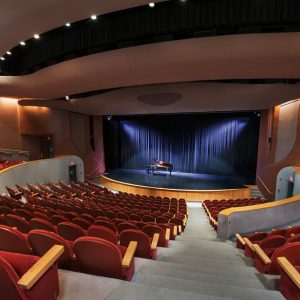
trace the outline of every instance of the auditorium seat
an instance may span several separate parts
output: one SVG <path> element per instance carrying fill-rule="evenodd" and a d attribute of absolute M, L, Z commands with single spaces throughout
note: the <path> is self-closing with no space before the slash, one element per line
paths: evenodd
<path fill-rule="evenodd" d="M 82 218 L 91 223 L 92 224 L 94 224 L 95 220 L 95 219 L 92 215 L 87 213 L 84 213 L 80 215 L 80 218 Z"/>
<path fill-rule="evenodd" d="M 156 225 L 145 225 L 142 229 L 143 232 L 147 234 L 150 238 L 153 238 L 154 234 L 157 233 L 159 234 L 159 239 L 158 246 L 161 247 L 168 247 L 168 245 L 170 238 L 170 231 L 171 230 L 167 229 L 166 230 Z"/>
<path fill-rule="evenodd" d="M 29 244 L 26 236 L 17 230 L 3 225 L 1 225 L 0 228 L 0 251 L 4 251 L 20 253 L 25 254 L 31 254 L 32 252 L 31 248 Z"/>
<path fill-rule="evenodd" d="M 32 218 L 32 214 L 30 213 L 31 212 L 25 209 L 20 208 L 18 209 L 14 209 L 14 212 L 13 213 L 21 217 L 26 219 L 28 221 Z"/>
<path fill-rule="evenodd" d="M 153 238 L 149 238 L 149 236 L 140 230 L 130 229 L 129 229 L 122 231 L 120 234 L 120 245 L 127 247 L 131 241 L 137 241 L 137 250 L 136 248 L 135 256 L 143 258 L 152 259 L 156 260 L 157 254 L 157 247 L 159 238 L 159 234 L 154 234 Z"/>
<path fill-rule="evenodd" d="M 45 230 L 56 233 L 57 231 L 56 227 L 53 224 L 46 220 L 38 218 L 32 218 L 29 223 L 32 229 L 36 229 Z"/>
<path fill-rule="evenodd" d="M 58 271 L 56 261 L 58 257 L 62 254 L 63 248 L 59 246 L 55 246 L 42 258 L 31 255 L 27 255 L 16 253 L 12 253 L 0 251 L 0 283 L 1 299 L 14 300 L 52 300 L 57 299 L 59 292 L 59 286 Z M 41 258 L 49 267 L 45 268 L 39 263 Z M 33 280 L 31 275 L 30 277 L 28 272 L 38 274 Z"/>
<path fill-rule="evenodd" d="M 253 245 L 254 249 L 256 253 L 256 258 L 254 261 L 254 265 L 258 271 L 262 273 L 275 275 L 279 275 L 281 271 L 277 259 L 279 257 L 285 257 L 296 265 L 300 263 L 300 258 L 299 254 L 300 250 L 300 242 L 296 242 L 294 243 L 288 243 L 276 249 L 270 258 L 266 255 L 262 249 L 257 244 Z"/>
<path fill-rule="evenodd" d="M 139 229 L 135 224 L 130 222 L 130 221 L 126 222 L 123 222 L 119 224 L 118 223 L 117 230 L 119 234 L 123 231 L 129 229 L 133 229 L 137 230 Z"/>
<path fill-rule="evenodd" d="M 297 261 L 289 259 L 285 257 L 278 257 L 277 260 L 281 268 L 281 276 L 279 282 L 279 289 L 283 296 L 288 300 L 299 300 L 300 298 L 300 267 L 299 254 L 298 257 Z"/>
<path fill-rule="evenodd" d="M 169 218 L 162 216 L 158 216 L 156 219 L 156 223 L 168 223 L 169 222 Z"/>
<path fill-rule="evenodd" d="M 144 215 L 142 218 L 142 222 L 148 223 L 149 222 L 155 222 L 155 217 L 154 217 L 151 215 Z"/>
<path fill-rule="evenodd" d="M 92 223 L 83 218 L 80 217 L 72 219 L 72 223 L 73 223 L 81 227 L 82 229 L 87 230 L 92 224 Z"/>
<path fill-rule="evenodd" d="M 108 228 L 103 226 L 93 225 L 88 229 L 87 234 L 88 236 L 97 237 L 102 239 L 107 240 L 117 245 L 118 243 L 118 236 L 115 232 Z"/>
<path fill-rule="evenodd" d="M 9 215 L 4 216 L 4 219 L 7 225 L 11 227 L 16 227 L 19 231 L 23 233 L 27 233 L 32 229 L 28 221 L 27 221 L 21 217 L 17 215 L 11 214 L 7 214 Z"/>
<path fill-rule="evenodd" d="M 14 214 L 14 212 L 12 208 L 5 205 L 1 205 L 3 206 L 0 206 L 0 214 L 6 214 L 4 215 L 9 214 Z"/>
<path fill-rule="evenodd" d="M 177 227 L 178 226 L 167 223 L 161 223 L 157 225 L 159 226 L 165 229 L 165 230 L 168 229 L 170 230 L 170 240 L 176 240 L 177 232 Z"/>
<path fill-rule="evenodd" d="M 86 236 L 86 231 L 84 230 L 79 226 L 70 222 L 63 222 L 58 224 L 57 229 L 58 234 L 65 239 L 71 241 L 75 241 L 77 238 L 81 237 Z"/>
<path fill-rule="evenodd" d="M 124 247 L 116 245 L 108 241 L 94 237 L 81 237 L 74 242 L 74 247 L 73 247 L 77 260 L 80 272 L 102 276 L 116 278 L 130 281 L 134 273 L 134 254 L 137 246 L 137 242 L 132 241 L 127 249 Z"/>
<path fill-rule="evenodd" d="M 94 225 L 103 226 L 108 228 L 115 232 L 117 232 L 117 230 L 114 224 L 111 220 L 97 219 L 95 223 L 94 224 Z"/>
<path fill-rule="evenodd" d="M 44 213 L 40 211 L 34 211 L 32 214 L 32 218 L 38 218 L 46 220 L 50 222 L 51 222 L 51 218 L 47 215 Z"/>
<path fill-rule="evenodd" d="M 61 245 L 64 247 L 64 251 L 58 260 L 58 264 L 59 268 L 71 270 L 76 271 L 77 269 L 76 264 L 76 260 L 73 251 L 73 242 L 68 241 L 64 239 L 55 233 L 43 230 L 32 230 L 28 235 L 28 240 L 32 248 L 33 253 L 38 256 L 42 256 L 50 249 L 55 245 Z"/>
<path fill-rule="evenodd" d="M 55 214 L 51 216 L 51 223 L 56 226 L 60 223 L 63 222 L 69 222 L 69 219 L 62 215 L 56 214 Z"/>

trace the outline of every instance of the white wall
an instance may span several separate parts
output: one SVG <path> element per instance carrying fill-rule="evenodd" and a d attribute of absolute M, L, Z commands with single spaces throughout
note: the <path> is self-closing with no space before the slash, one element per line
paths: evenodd
<path fill-rule="evenodd" d="M 25 185 L 26 183 L 47 182 L 50 180 L 56 182 L 59 180 L 62 180 L 69 183 L 69 166 L 73 164 L 77 164 L 77 180 L 82 182 L 84 179 L 84 167 L 83 162 L 80 157 L 74 156 L 63 156 L 58 158 L 39 160 L 30 162 L 10 168 L 1 172 L 0 173 L 0 193 L 7 193 L 6 186 L 13 187 L 16 183 L 18 184 Z"/>

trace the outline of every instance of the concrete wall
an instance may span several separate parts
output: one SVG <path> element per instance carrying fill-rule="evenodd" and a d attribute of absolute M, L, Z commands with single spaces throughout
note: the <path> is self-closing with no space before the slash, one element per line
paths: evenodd
<path fill-rule="evenodd" d="M 12 167 L 0 172 L 0 193 L 7 193 L 6 186 L 13 187 L 16 183 L 21 185 L 25 185 L 27 183 L 48 182 L 50 180 L 56 182 L 59 180 L 62 180 L 69 183 L 69 166 L 76 163 L 77 169 L 77 180 L 82 182 L 84 179 L 84 168 L 83 161 L 79 157 L 75 156 L 65 156 L 59 158 L 39 160 L 30 162 L 20 165 Z"/>
<path fill-rule="evenodd" d="M 298 194 L 297 196 L 287 199 L 275 202 L 258 205 L 251 207 L 250 206 L 246 207 L 231 209 L 227 209 L 221 212 L 218 216 L 218 238 L 223 240 L 228 239 L 237 233 L 245 234 L 251 232 L 267 230 L 288 224 L 299 219 L 300 213 L 300 197 Z"/>

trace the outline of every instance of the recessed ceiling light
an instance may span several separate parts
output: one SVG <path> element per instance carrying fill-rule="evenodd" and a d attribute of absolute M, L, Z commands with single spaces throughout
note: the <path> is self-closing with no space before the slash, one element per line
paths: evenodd
<path fill-rule="evenodd" d="M 66 23 L 65 26 L 70 27 L 72 25 L 70 23 Z"/>
<path fill-rule="evenodd" d="M 9 55 L 13 54 L 9 51 L 5 52 Z"/>
<path fill-rule="evenodd" d="M 35 34 L 34 37 L 35 39 L 39 39 L 41 37 L 37 34 Z"/>
<path fill-rule="evenodd" d="M 150 2 L 149 5 L 152 9 L 155 5 L 155 3 L 154 2 Z"/>
<path fill-rule="evenodd" d="M 26 44 L 23 40 L 22 42 L 21 40 L 20 45 L 25 46 Z"/>
<path fill-rule="evenodd" d="M 91 18 L 92 20 L 96 20 L 97 18 L 97 16 L 96 15 L 92 15 Z"/>
<path fill-rule="evenodd" d="M 0 57 L 0 59 L 4 61 L 6 59 L 4 57 Z"/>

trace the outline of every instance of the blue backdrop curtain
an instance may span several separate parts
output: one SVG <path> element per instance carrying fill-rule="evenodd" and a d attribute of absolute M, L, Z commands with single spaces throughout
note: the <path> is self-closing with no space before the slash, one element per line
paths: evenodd
<path fill-rule="evenodd" d="M 114 117 L 110 120 L 104 119 L 104 137 L 106 164 L 107 169 L 119 168 L 144 169 L 146 165 L 156 159 L 172 163 L 175 171 L 239 176 L 255 176 L 257 155 L 259 127 L 259 115 L 252 113 L 227 114 L 223 113 L 213 114 L 163 115 L 153 116 Z"/>

